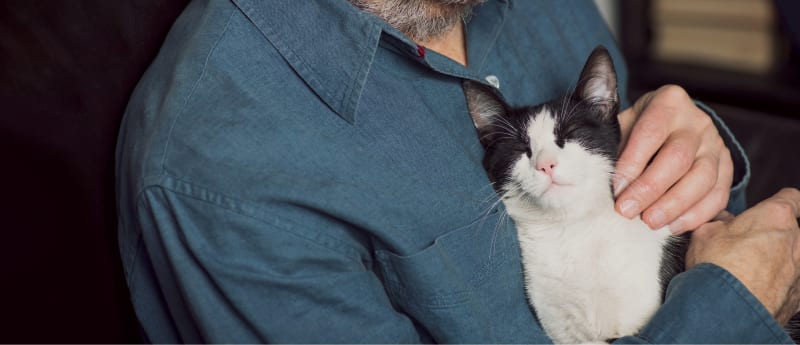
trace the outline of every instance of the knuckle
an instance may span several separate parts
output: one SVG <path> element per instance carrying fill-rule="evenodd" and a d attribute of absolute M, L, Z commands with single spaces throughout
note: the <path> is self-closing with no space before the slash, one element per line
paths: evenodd
<path fill-rule="evenodd" d="M 780 190 L 779 193 L 795 200 L 800 200 L 800 191 L 796 188 L 789 187 L 785 187 Z"/>
<path fill-rule="evenodd" d="M 636 196 L 633 197 L 642 201 L 650 199 L 652 194 L 657 190 L 654 182 L 647 179 L 640 179 L 633 183 L 630 187 Z"/>
<path fill-rule="evenodd" d="M 774 198 L 768 201 L 766 208 L 770 216 L 777 220 L 781 220 L 794 219 L 795 217 L 794 206 L 788 201 L 778 198 Z"/>
<path fill-rule="evenodd" d="M 673 84 L 668 84 L 663 86 L 659 89 L 660 93 L 667 97 L 674 99 L 684 98 L 688 98 L 688 94 L 685 89 L 680 86 Z"/>
<path fill-rule="evenodd" d="M 717 182 L 719 174 L 718 164 L 710 158 L 706 158 L 704 159 L 699 159 L 694 163 L 698 173 L 698 177 L 701 185 L 706 186 L 709 188 L 713 187 Z"/>
<path fill-rule="evenodd" d="M 675 144 L 670 152 L 671 159 L 676 166 L 680 168 L 684 171 L 687 171 L 692 165 L 695 160 L 695 156 L 696 152 L 692 152 L 692 150 L 685 145 L 679 144 Z"/>
<path fill-rule="evenodd" d="M 696 124 L 700 125 L 704 128 L 710 128 L 716 130 L 712 117 L 707 113 L 701 109 L 694 105 L 693 109 L 693 113 L 696 118 Z"/>
<path fill-rule="evenodd" d="M 655 116 L 663 114 L 662 112 L 649 112 L 647 118 L 642 120 L 638 128 L 632 135 L 637 135 L 644 138 L 650 138 L 653 140 L 658 140 L 658 138 L 665 138 L 667 131 L 667 126 L 663 125 L 667 118 L 664 116 Z"/>

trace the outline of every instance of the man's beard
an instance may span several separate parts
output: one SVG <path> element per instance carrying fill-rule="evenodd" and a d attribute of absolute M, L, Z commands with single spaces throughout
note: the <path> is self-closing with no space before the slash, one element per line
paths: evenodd
<path fill-rule="evenodd" d="M 423 42 L 440 36 L 452 29 L 457 23 L 467 20 L 473 7 L 486 0 L 348 0 L 355 6 L 365 11 L 373 14 L 381 18 L 413 40 L 419 42 Z"/>

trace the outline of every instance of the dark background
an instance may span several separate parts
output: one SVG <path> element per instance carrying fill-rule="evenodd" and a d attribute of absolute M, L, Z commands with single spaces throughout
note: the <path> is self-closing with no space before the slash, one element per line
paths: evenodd
<path fill-rule="evenodd" d="M 779 42 L 776 62 L 772 70 L 764 74 L 743 73 L 690 62 L 682 63 L 670 63 L 659 61 L 652 52 L 656 24 L 651 10 L 652 0 L 618 0 L 619 12 L 618 39 L 629 67 L 631 99 L 665 84 L 678 84 L 685 88 L 691 96 L 711 106 L 730 128 L 741 144 L 751 161 L 751 177 L 747 197 L 750 204 L 754 204 L 772 195 L 782 187 L 800 187 L 800 90 L 800 0 L 772 0 L 771 5 L 775 7 L 776 19 L 774 25 L 775 36 Z"/>
<path fill-rule="evenodd" d="M 170 25 L 189 0 L 156 1 L 152 0 L 4 0 L 0 2 L 0 152 L 3 187 L 0 196 L 0 229 L 7 234 L 0 243 L 0 312 L 2 316 L 0 343 L 128 343 L 141 341 L 128 297 L 117 252 L 113 165 L 114 144 L 120 118 L 134 85 L 156 53 Z M 726 72 L 656 63 L 647 54 L 648 36 L 647 1 L 621 0 L 621 43 L 630 61 L 632 96 L 666 83 L 683 84 L 693 96 L 708 102 L 725 118 L 748 152 L 754 165 L 749 199 L 758 201 L 783 186 L 800 186 L 797 138 L 800 132 L 797 110 L 799 103 L 795 59 L 790 61 L 772 79 L 730 75 Z"/>
<path fill-rule="evenodd" d="M 128 297 L 116 244 L 113 156 L 118 125 L 133 87 L 155 55 L 174 19 L 189 0 L 1 0 L 0 8 L 0 165 L 3 187 L 0 193 L 0 227 L 5 235 L 0 244 L 0 343 L 128 343 L 141 341 Z"/>

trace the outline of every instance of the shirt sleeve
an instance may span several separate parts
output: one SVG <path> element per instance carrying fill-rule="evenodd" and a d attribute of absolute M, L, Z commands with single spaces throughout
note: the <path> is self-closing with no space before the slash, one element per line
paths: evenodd
<path fill-rule="evenodd" d="M 794 344 L 789 336 L 763 306 L 738 279 L 725 270 L 713 264 L 701 264 L 677 276 L 670 282 L 665 302 L 639 335 L 618 339 L 617 343 L 758 343 L 764 344 L 771 343 Z"/>
<path fill-rule="evenodd" d="M 184 184 L 179 188 L 149 187 L 140 194 L 137 210 L 138 220 L 143 230 L 142 238 L 169 316 L 170 323 L 155 322 L 144 315 L 139 315 L 146 337 L 155 342 L 171 340 L 183 342 L 214 343 L 354 343 L 367 341 L 377 343 L 423 342 L 409 317 L 394 310 L 378 278 L 370 269 L 371 264 L 358 246 L 358 242 L 325 236 L 323 231 L 307 231 L 290 220 L 281 218 L 269 212 L 256 212 L 236 200 L 195 186 Z M 331 227 L 340 225 L 331 220 Z"/>
<path fill-rule="evenodd" d="M 750 169 L 750 164 L 745 152 L 728 127 L 715 111 L 700 101 L 694 101 L 699 108 L 707 113 L 712 119 L 732 157 L 734 168 L 734 176 L 729 199 L 726 210 L 734 214 L 738 214 L 745 210 L 747 206 L 746 196 L 745 192 L 751 176 Z"/>

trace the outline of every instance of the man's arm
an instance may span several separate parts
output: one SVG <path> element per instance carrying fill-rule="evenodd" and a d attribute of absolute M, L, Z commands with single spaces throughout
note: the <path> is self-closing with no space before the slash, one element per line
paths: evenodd
<path fill-rule="evenodd" d="M 256 212 L 247 204 L 218 193 L 179 181 L 169 180 L 159 186 L 149 187 L 141 193 L 136 208 L 137 220 L 144 231 L 141 243 L 151 261 L 169 312 L 173 319 L 172 325 L 159 323 L 145 314 L 146 307 L 138 311 L 146 335 L 154 342 L 168 341 L 162 334 L 177 333 L 180 340 L 195 342 L 300 343 L 423 342 L 409 318 L 394 310 L 380 281 L 369 268 L 371 263 L 358 243 L 311 234 L 277 213 L 266 214 L 262 211 Z M 133 281 L 129 283 L 135 299 L 137 282 Z"/>
<path fill-rule="evenodd" d="M 705 224 L 695 231 L 687 256 L 687 271 L 675 277 L 670 284 L 665 303 L 638 336 L 619 339 L 620 343 L 794 343 L 781 327 L 800 309 L 800 297 L 797 287 L 800 276 L 800 231 L 796 218 L 800 216 L 800 190 L 787 188 L 736 217 L 728 215 L 721 220 Z"/>
<path fill-rule="evenodd" d="M 708 263 L 704 263 L 676 276 L 670 283 L 664 303 L 645 327 L 637 335 L 620 338 L 616 343 L 648 343 L 655 344 L 678 343 L 754 343 L 765 344 L 780 343 L 789 344 L 793 343 L 777 321 L 739 280 L 721 267 Z"/>

